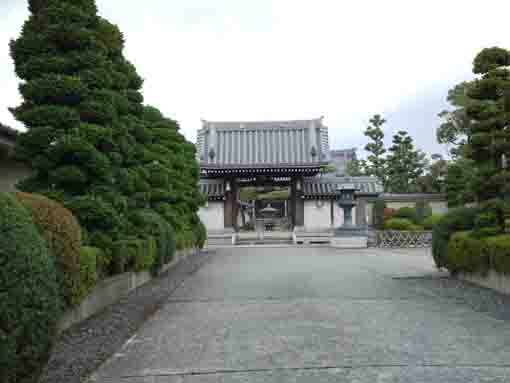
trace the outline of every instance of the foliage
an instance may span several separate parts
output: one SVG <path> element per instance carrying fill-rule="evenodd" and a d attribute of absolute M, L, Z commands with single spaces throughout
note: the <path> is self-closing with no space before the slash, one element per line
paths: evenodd
<path fill-rule="evenodd" d="M 490 262 L 490 267 L 497 272 L 506 274 L 510 274 L 510 235 L 506 234 L 495 236 L 484 239 L 486 242 L 486 249 Z"/>
<path fill-rule="evenodd" d="M 134 238 L 121 240 L 114 243 L 113 262 L 113 268 L 116 273 L 122 273 L 128 271 L 133 271 L 138 272 L 150 269 L 156 260 L 158 251 L 157 247 L 157 243 L 154 237 L 150 236 L 144 239 L 138 238 Z"/>
<path fill-rule="evenodd" d="M 171 226 L 163 217 L 151 210 L 147 209 L 142 209 L 134 212 L 130 215 L 130 219 L 135 227 L 135 231 L 141 236 L 151 236 L 157 239 L 157 255 L 151 270 L 155 273 L 159 272 L 159 271 L 164 264 L 170 262 L 175 254 L 176 244 L 175 233 Z"/>
<path fill-rule="evenodd" d="M 471 159 L 460 158 L 448 165 L 446 179 L 446 189 L 448 205 L 450 207 L 456 207 L 465 205 L 474 202 L 476 197 L 474 192 L 475 168 L 474 163 Z"/>
<path fill-rule="evenodd" d="M 44 240 L 39 234 L 28 212 L 11 194 L 0 194 L 0 273 L 0 381 L 6 383 L 35 382 L 37 375 L 48 358 L 56 330 L 56 323 L 61 311 L 61 304 L 53 258 L 49 254 Z"/>
<path fill-rule="evenodd" d="M 406 219 L 413 223 L 418 223 L 418 218 L 416 209 L 411 207 L 403 207 L 399 209 L 393 214 L 392 218 L 401 218 Z"/>
<path fill-rule="evenodd" d="M 442 214 L 432 214 L 423 220 L 422 224 L 425 230 L 433 230 L 436 225 L 438 225 L 441 220 L 443 216 Z"/>
<path fill-rule="evenodd" d="M 470 99 L 468 95 L 471 83 L 467 82 L 462 82 L 449 91 L 447 99 L 450 104 L 457 109 L 451 110 L 443 110 L 438 116 L 443 120 L 436 132 L 437 141 L 442 144 L 445 144 L 451 147 L 450 154 L 455 158 L 464 156 L 464 147 L 467 143 L 466 139 L 469 132 L 471 121 L 466 112 L 466 108 L 470 103 Z"/>
<path fill-rule="evenodd" d="M 351 159 L 353 160 L 348 161 L 346 166 L 345 173 L 346 176 L 355 177 L 362 176 L 366 175 L 365 170 L 365 169 L 367 165 L 365 160 Z"/>
<path fill-rule="evenodd" d="M 86 297 L 93 290 L 97 283 L 99 276 L 97 271 L 98 267 L 98 260 L 100 260 L 102 256 L 102 250 L 98 248 L 84 246 L 80 248 L 80 281 L 78 290 L 79 296 Z"/>
<path fill-rule="evenodd" d="M 432 253 L 435 263 L 438 268 L 447 266 L 448 243 L 454 232 L 472 230 L 475 224 L 475 220 L 480 210 L 479 208 L 473 207 L 460 207 L 458 208 L 452 209 L 442 217 L 433 229 Z"/>
<path fill-rule="evenodd" d="M 45 240 L 50 253 L 55 259 L 58 280 L 62 297 L 67 305 L 76 305 L 86 296 L 81 293 L 80 278 L 80 265 L 81 229 L 77 221 L 70 211 L 60 204 L 45 197 L 38 195 L 16 192 L 16 197 L 31 213 L 33 220 L 42 236 Z"/>
<path fill-rule="evenodd" d="M 418 201 L 417 200 L 415 209 L 416 213 L 416 221 L 417 223 L 421 223 L 427 218 L 431 216 L 433 212 L 431 207 L 430 204 L 424 201 Z"/>
<path fill-rule="evenodd" d="M 377 199 L 374 204 L 373 211 L 374 211 L 373 218 L 374 216 L 374 221 L 373 223 L 375 227 L 379 229 L 383 227 L 384 223 L 385 215 L 385 211 L 386 205 L 385 201 L 381 199 Z"/>
<path fill-rule="evenodd" d="M 401 230 L 403 231 L 420 230 L 421 228 L 413 223 L 410 219 L 402 218 L 391 218 L 385 222 L 384 227 L 387 230 Z"/>
<path fill-rule="evenodd" d="M 432 164 L 428 164 L 425 169 L 425 174 L 417 178 L 417 191 L 425 193 L 446 193 L 446 186 L 445 177 L 448 171 L 448 166 L 449 162 L 442 157 L 441 155 L 437 154 L 433 154 L 431 157 L 434 162 Z"/>
<path fill-rule="evenodd" d="M 370 119 L 370 124 L 364 132 L 365 136 L 369 137 L 372 140 L 365 146 L 365 150 L 370 153 L 367 158 L 365 169 L 366 175 L 371 175 L 379 178 L 384 185 L 386 181 L 386 174 L 385 170 L 386 160 L 383 156 L 386 152 L 383 141 L 384 137 L 384 133 L 382 127 L 387 121 L 379 115 L 377 114 Z"/>
<path fill-rule="evenodd" d="M 130 239 L 132 226 L 128 218 L 131 210 L 150 209 L 156 212 L 179 233 L 194 227 L 199 224 L 198 209 L 205 202 L 198 190 L 199 169 L 195 157 L 195 148 L 180 132 L 177 122 L 166 118 L 155 108 L 142 105 L 143 97 L 140 92 L 143 82 L 136 69 L 123 55 L 124 37 L 118 28 L 99 16 L 94 0 L 40 2 L 32 0 L 29 7 L 31 13 L 18 38 L 9 45 L 16 72 L 23 81 L 19 88 L 24 101 L 11 113 L 28 128 L 19 138 L 16 150 L 17 156 L 32 166 L 35 175 L 19 184 L 22 190 L 42 194 L 56 199 L 72 211 L 89 235 L 91 245 L 102 248 L 106 263 L 111 262 L 114 251 L 114 242 Z M 160 241 L 170 243 L 168 238 Z"/>
<path fill-rule="evenodd" d="M 481 51 L 475 58 L 473 72 L 481 76 L 470 84 L 468 95 L 471 101 L 466 110 L 468 117 L 473 121 L 469 130 L 469 158 L 473 159 L 477 172 L 473 184 L 478 200 L 482 201 L 507 195 L 510 191 L 510 171 L 503 165 L 502 157 L 510 158 L 510 71 L 507 66 L 510 59 L 510 52 L 500 48 L 492 47 Z"/>
<path fill-rule="evenodd" d="M 489 266 L 489 261 L 486 255 L 486 245 L 484 240 L 473 238 L 468 231 L 463 231 L 454 233 L 448 243 L 447 264 L 447 268 L 454 274 L 461 271 L 464 272 L 484 272 L 488 270 Z"/>
<path fill-rule="evenodd" d="M 207 229 L 205 225 L 201 222 L 198 222 L 200 223 L 196 226 L 195 241 L 196 239 L 195 246 L 201 249 L 202 249 L 206 243 L 208 234 L 207 233 Z"/>
<path fill-rule="evenodd" d="M 412 192 L 418 190 L 418 179 L 423 173 L 427 165 L 425 154 L 420 151 L 415 149 L 413 139 L 404 131 L 400 131 L 393 136 L 393 144 L 389 149 L 389 154 L 387 160 L 387 181 L 386 186 L 387 190 L 394 192 Z"/>

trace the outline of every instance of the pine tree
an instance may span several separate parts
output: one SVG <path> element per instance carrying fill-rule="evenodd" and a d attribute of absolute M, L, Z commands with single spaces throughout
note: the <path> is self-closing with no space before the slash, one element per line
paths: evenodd
<path fill-rule="evenodd" d="M 415 149 L 412 137 L 410 137 L 406 131 L 399 131 L 393 138 L 393 144 L 389 149 L 389 155 L 387 159 L 387 190 L 394 192 L 408 192 L 417 191 L 418 187 L 417 182 L 419 178 L 422 174 L 427 164 L 424 153 Z"/>
<path fill-rule="evenodd" d="M 476 57 L 474 61 L 474 73 L 482 76 L 471 83 L 468 94 L 472 101 L 466 109 L 466 113 L 472 121 L 469 131 L 469 157 L 474 160 L 477 171 L 474 187 L 479 201 L 483 201 L 494 198 L 502 198 L 510 194 L 510 170 L 505 166 L 504 158 L 510 158 L 510 71 L 508 67 L 510 63 L 510 51 L 495 47 L 482 50 Z"/>
<path fill-rule="evenodd" d="M 364 133 L 365 136 L 369 137 L 372 141 L 365 146 L 365 150 L 370 153 L 367 158 L 367 163 L 365 169 L 365 173 L 368 175 L 374 176 L 380 179 L 384 184 L 386 179 L 385 168 L 386 162 L 384 155 L 386 152 L 383 141 L 384 137 L 384 133 L 382 127 L 387 121 L 377 114 L 370 119 L 370 124 Z"/>

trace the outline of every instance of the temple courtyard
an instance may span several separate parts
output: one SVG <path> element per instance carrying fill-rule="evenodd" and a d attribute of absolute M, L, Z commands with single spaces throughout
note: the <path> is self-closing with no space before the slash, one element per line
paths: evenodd
<path fill-rule="evenodd" d="M 301 382 L 506 382 L 510 381 L 510 313 L 498 294 L 451 278 L 435 269 L 429 249 L 387 250 L 380 249 L 342 250 L 325 247 L 246 247 L 210 249 L 207 262 L 168 297 L 168 303 L 144 324 L 135 336 L 92 376 L 91 380 L 102 383 Z"/>

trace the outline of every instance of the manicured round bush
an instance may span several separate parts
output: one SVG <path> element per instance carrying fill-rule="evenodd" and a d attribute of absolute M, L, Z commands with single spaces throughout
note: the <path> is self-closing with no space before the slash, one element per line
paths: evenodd
<path fill-rule="evenodd" d="M 81 229 L 77 221 L 71 212 L 59 203 L 40 195 L 17 192 L 16 197 L 31 213 L 33 220 L 46 242 L 51 255 L 54 257 L 57 269 L 57 277 L 63 299 L 67 305 L 76 305 L 81 301 L 84 295 L 80 293 L 80 263 Z"/>
<path fill-rule="evenodd" d="M 466 231 L 454 233 L 448 243 L 447 254 L 447 269 L 454 274 L 461 271 L 464 272 L 486 272 L 489 268 L 489 258 L 487 254 L 486 244 L 484 240 L 472 237 L 470 232 Z"/>
<path fill-rule="evenodd" d="M 428 230 L 432 230 L 439 222 L 443 216 L 442 214 L 434 214 L 430 216 L 426 218 L 425 218 L 422 224 L 425 229 Z"/>
<path fill-rule="evenodd" d="M 413 222 L 407 219 L 401 218 L 391 218 L 385 222 L 384 228 L 387 230 L 400 230 L 404 231 L 409 230 L 415 230 L 417 226 L 413 224 Z"/>
<path fill-rule="evenodd" d="M 37 230 L 28 211 L 10 194 L 0 193 L 0 339 L 0 382 L 5 383 L 34 382 L 43 365 L 47 361 L 56 331 L 56 323 L 61 312 L 61 304 L 53 258 L 49 254 L 44 240 Z"/>
<path fill-rule="evenodd" d="M 480 210 L 475 207 L 461 207 L 449 211 L 449 212 L 442 217 L 433 229 L 432 250 L 432 254 L 437 267 L 443 267 L 447 266 L 448 243 L 452 234 L 457 231 L 467 231 L 473 229 L 475 220 Z"/>
<path fill-rule="evenodd" d="M 427 202 L 423 201 L 418 201 L 416 204 L 415 212 L 416 210 L 417 223 L 423 223 L 424 220 L 431 216 L 432 216 L 433 212 L 432 211 L 432 207 Z"/>

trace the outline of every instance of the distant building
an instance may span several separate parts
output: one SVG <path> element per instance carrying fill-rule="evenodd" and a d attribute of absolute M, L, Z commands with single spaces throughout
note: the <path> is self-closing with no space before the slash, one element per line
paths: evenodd
<path fill-rule="evenodd" d="M 334 177 L 335 175 L 340 177 L 345 176 L 346 169 L 349 162 L 357 159 L 356 148 L 351 148 L 353 149 L 333 150 L 330 151 L 331 163 L 335 168 L 335 172 L 329 174 Z"/>

